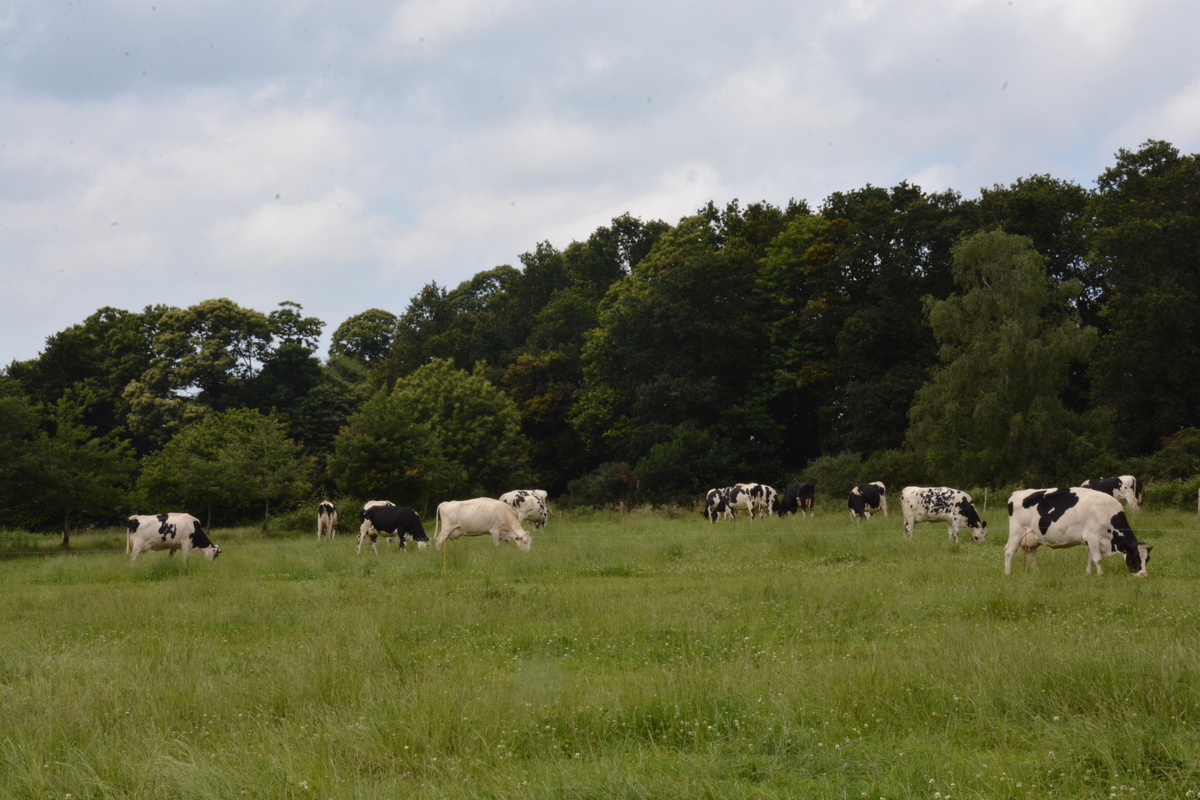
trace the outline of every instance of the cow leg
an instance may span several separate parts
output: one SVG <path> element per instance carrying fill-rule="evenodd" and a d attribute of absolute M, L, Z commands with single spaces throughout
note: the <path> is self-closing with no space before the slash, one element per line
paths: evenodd
<path fill-rule="evenodd" d="M 1101 561 L 1103 556 L 1101 549 L 1101 543 L 1097 540 L 1088 542 L 1088 561 L 1085 575 L 1090 574 L 1093 563 L 1094 564 L 1097 576 L 1102 575 Z"/>
<path fill-rule="evenodd" d="M 141 541 L 131 545 L 131 563 L 136 562 L 137 558 L 139 554 L 143 548 Z"/>
<path fill-rule="evenodd" d="M 948 525 L 948 538 L 952 540 L 956 543 L 959 541 L 958 536 L 958 528 L 953 525 Z"/>
<path fill-rule="evenodd" d="M 1005 549 L 1004 570 L 1005 575 L 1010 574 L 1011 566 L 1011 562 L 1014 555 L 1019 546 L 1020 536 L 1015 536 L 1011 535 Z"/>
<path fill-rule="evenodd" d="M 911 521 L 906 518 L 904 526 L 904 532 L 907 538 L 911 540 L 912 539 L 915 526 L 915 522 Z"/>
<path fill-rule="evenodd" d="M 360 531 L 357 541 L 357 554 L 361 556 L 361 550 L 363 542 L 366 537 L 366 534 Z"/>

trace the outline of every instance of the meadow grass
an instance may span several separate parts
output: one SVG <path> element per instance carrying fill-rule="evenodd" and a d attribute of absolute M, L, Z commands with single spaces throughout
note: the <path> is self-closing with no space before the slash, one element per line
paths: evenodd
<path fill-rule="evenodd" d="M 0 560 L 0 798 L 526 798 L 792 797 L 867 798 L 1200 797 L 1200 560 L 1195 515 L 1145 512 L 1132 518 L 1136 530 L 1155 547 L 1148 580 L 1130 577 L 1120 559 L 1106 559 L 1104 576 L 1084 576 L 1085 549 L 1041 552 L 1038 571 L 1003 575 L 1004 509 L 992 509 L 988 542 L 949 543 L 943 526 L 922 525 L 911 542 L 902 536 L 897 515 L 852 526 L 844 513 L 710 525 L 697 515 L 556 516 L 528 553 L 484 539 L 450 542 L 448 549 L 355 555 L 352 535 L 319 544 L 311 535 L 264 538 L 251 530 L 212 532 L 225 553 L 214 563 L 147 552 L 134 564 L 115 552 Z"/>

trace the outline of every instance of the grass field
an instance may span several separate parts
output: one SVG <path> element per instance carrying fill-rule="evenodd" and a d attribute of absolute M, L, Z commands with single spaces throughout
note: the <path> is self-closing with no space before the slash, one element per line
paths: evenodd
<path fill-rule="evenodd" d="M 1040 552 L 1038 572 L 1001 575 L 1006 518 L 992 509 L 988 542 L 947 542 L 944 526 L 922 525 L 913 541 L 904 540 L 897 515 L 852 527 L 844 514 L 710 525 L 695 514 L 682 519 L 643 513 L 554 518 L 528 554 L 481 539 L 450 542 L 445 559 L 436 550 L 355 554 L 352 535 L 319 544 L 310 533 L 264 539 L 249 531 L 212 531 L 225 553 L 215 563 L 150 552 L 130 566 L 118 535 L 74 542 L 118 551 L 0 560 L 0 797 L 7 798 L 665 798 L 1186 798 L 1200 796 L 1200 535 L 1196 515 L 1144 512 L 1131 518 L 1137 532 L 1155 546 L 1147 580 L 1130 577 L 1120 559 L 1106 559 L 1104 576 L 1084 576 L 1085 549 Z"/>

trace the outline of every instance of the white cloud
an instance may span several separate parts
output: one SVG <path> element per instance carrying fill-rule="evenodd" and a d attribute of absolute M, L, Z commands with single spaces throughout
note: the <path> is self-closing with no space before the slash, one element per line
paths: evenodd
<path fill-rule="evenodd" d="M 486 27 L 495 20 L 507 14 L 514 4 L 508 0 L 409 0 L 397 8 L 390 19 L 387 38 L 394 43 L 408 45 L 419 42 L 435 43 L 454 38 L 466 32 Z"/>
<path fill-rule="evenodd" d="M 1162 137 L 1188 153 L 1200 148 L 1200 65 L 1193 56 L 1200 9 L 1195 0 L 919 0 L 901 5 L 880 0 L 720 3 L 619 2 L 602 6 L 529 0 L 367 0 L 336 9 L 308 3 L 256 6 L 224 2 L 145 9 L 101 2 L 81 7 L 18 0 L 0 15 L 0 260 L 7 291 L 0 304 L 0 362 L 32 356 L 43 339 L 107 304 L 130 308 L 223 296 L 263 308 L 294 298 L 333 326 L 374 304 L 398 312 L 429 279 L 452 285 L 548 240 L 560 248 L 624 213 L 674 222 L 708 202 L 804 199 L 817 206 L 831 193 L 910 180 L 927 189 L 953 188 L 965 193 L 1044 171 L 1088 186 L 1120 148 Z"/>

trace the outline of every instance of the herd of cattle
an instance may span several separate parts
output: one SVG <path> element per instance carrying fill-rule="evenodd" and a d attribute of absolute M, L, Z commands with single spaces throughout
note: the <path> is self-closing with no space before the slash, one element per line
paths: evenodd
<path fill-rule="evenodd" d="M 1087 574 L 1094 567 L 1099 575 L 1101 557 L 1122 555 L 1130 572 L 1145 577 L 1151 547 L 1137 541 L 1124 513 L 1122 502 L 1132 510 L 1140 509 L 1144 489 L 1142 481 L 1128 475 L 1088 480 L 1079 487 L 1015 491 L 1008 500 L 1009 539 L 1005 549 L 1005 575 L 1010 572 L 1012 558 L 1018 549 L 1024 550 L 1028 566 L 1036 566 L 1036 549 L 1041 546 L 1056 548 L 1083 545 L 1088 546 Z M 815 498 L 814 485 L 806 482 L 788 484 L 782 502 L 773 486 L 748 482 L 707 491 L 703 515 L 714 524 L 719 518 L 736 519 L 738 511 L 764 515 L 811 513 Z M 987 523 L 982 520 L 969 494 L 949 487 L 908 487 L 901 491 L 905 535 L 911 538 L 916 524 L 924 522 L 946 522 L 949 537 L 957 543 L 959 530 L 968 529 L 976 542 L 986 539 Z M 851 519 L 866 520 L 876 513 L 888 514 L 886 488 L 881 481 L 854 486 L 847 497 Z"/>
<path fill-rule="evenodd" d="M 1081 487 L 1020 490 L 1008 497 L 1009 537 L 1005 550 L 1005 575 L 1010 572 L 1012 558 L 1019 548 L 1025 552 L 1027 565 L 1036 566 L 1036 549 L 1041 546 L 1056 548 L 1087 545 L 1086 573 L 1101 573 L 1101 558 L 1122 555 L 1130 572 L 1145 578 L 1151 547 L 1138 541 L 1129 525 L 1122 504 L 1138 511 L 1143 498 L 1143 483 L 1132 476 L 1088 480 Z M 550 514 L 544 490 L 514 490 L 494 499 L 484 497 L 438 504 L 433 542 L 440 548 L 445 541 L 465 536 L 490 535 L 497 546 L 505 539 L 528 551 L 532 538 L 523 526 L 527 521 L 540 531 Z M 815 492 L 813 483 L 797 482 L 788 484 L 782 498 L 772 486 L 748 482 L 707 491 L 703 515 L 712 523 L 723 517 L 733 521 L 742 510 L 752 515 L 814 514 Z M 916 523 L 945 521 L 949 537 L 957 543 L 959 530 L 968 529 L 976 542 L 986 539 L 987 529 L 969 494 L 951 487 L 907 487 L 901 492 L 905 536 L 912 537 Z M 201 550 L 211 562 L 222 550 L 209 539 L 197 518 L 180 512 L 157 515 L 137 515 L 129 517 L 126 552 L 134 562 L 143 550 L 181 550 L 185 557 L 193 549 Z M 396 539 L 401 549 L 411 540 L 423 549 L 429 541 L 417 512 L 385 500 L 368 501 L 361 509 L 357 553 L 367 539 L 377 555 L 376 538 Z M 880 481 L 853 486 L 847 499 L 852 520 L 866 520 L 876 513 L 888 516 L 886 486 Z M 336 537 L 338 514 L 334 504 L 324 501 L 318 505 L 317 538 Z"/>

